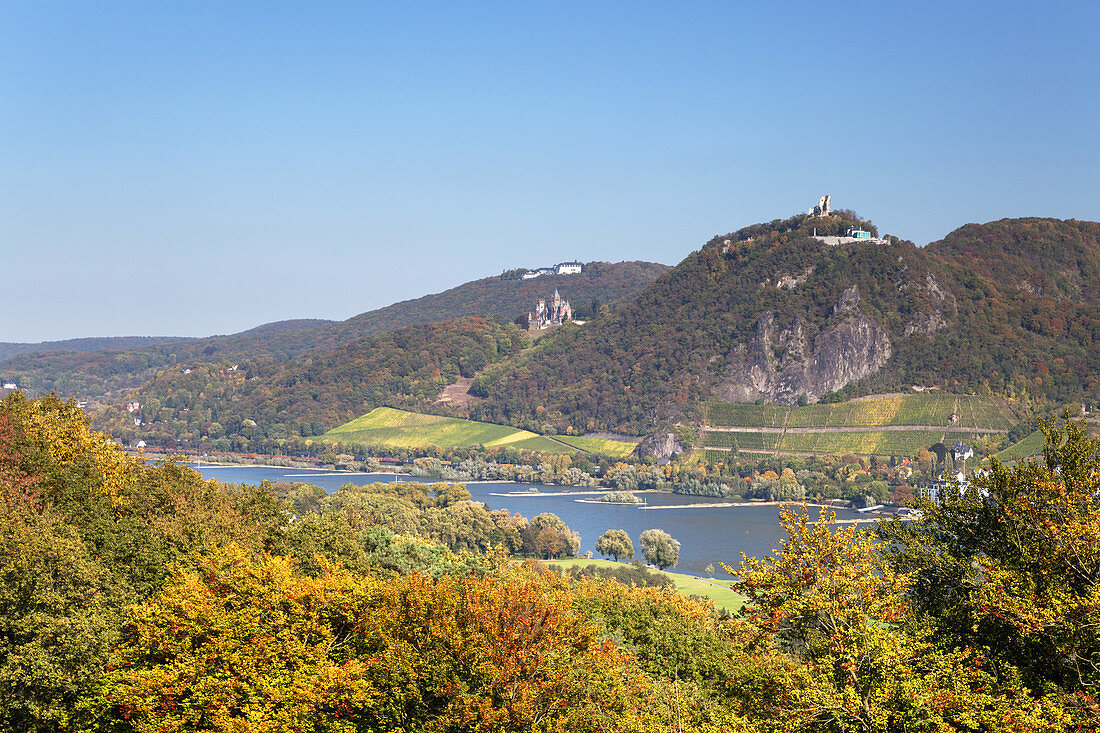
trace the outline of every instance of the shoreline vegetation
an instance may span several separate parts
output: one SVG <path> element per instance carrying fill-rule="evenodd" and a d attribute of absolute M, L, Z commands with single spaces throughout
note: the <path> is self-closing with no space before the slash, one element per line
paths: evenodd
<path fill-rule="evenodd" d="M 528 485 L 554 487 L 559 486 L 554 484 L 537 484 L 533 482 L 513 480 L 470 480 L 448 481 L 401 471 L 350 471 L 312 466 L 306 468 L 254 463 L 235 463 L 204 461 L 195 461 L 196 466 L 219 468 L 286 468 L 292 470 L 317 470 L 318 474 L 303 474 L 295 478 L 305 478 L 338 474 L 350 476 L 380 475 L 387 476 L 404 476 L 430 483 L 457 483 L 473 485 L 500 484 Z M 838 501 L 832 504 L 810 501 L 770 500 L 655 505 L 634 501 L 607 501 L 599 499 L 576 499 L 577 503 L 631 506 L 644 510 L 736 508 L 741 507 L 781 507 L 791 505 L 820 509 L 848 508 Z M 604 495 L 616 491 L 608 487 L 574 491 L 530 491 L 490 492 L 489 496 L 504 497 L 537 497 L 592 496 Z M 870 514 L 869 518 L 837 520 L 837 523 L 850 524 L 872 523 L 881 518 L 895 516 L 901 505 L 886 505 Z M 657 489 L 635 489 L 631 494 L 668 494 L 690 496 L 673 490 Z M 163 460 L 167 455 L 147 456 L 151 460 Z"/>

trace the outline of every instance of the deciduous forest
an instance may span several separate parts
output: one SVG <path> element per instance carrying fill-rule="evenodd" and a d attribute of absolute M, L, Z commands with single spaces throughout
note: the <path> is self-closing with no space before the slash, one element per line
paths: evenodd
<path fill-rule="evenodd" d="M 0 405 L 0 727 L 15 731 L 396 731 L 400 730 L 1015 731 L 1092 730 L 1100 720 L 1094 693 L 1100 659 L 1100 454 L 1100 444 L 1077 423 L 1043 424 L 1048 442 L 1042 460 L 993 469 L 908 523 L 896 520 L 868 533 L 790 504 L 782 516 L 787 538 L 772 558 L 729 559 L 747 603 L 734 617 L 667 589 L 551 572 L 536 559 L 572 553 L 571 532 L 554 516 L 522 517 L 484 510 L 459 484 L 393 484 L 327 493 L 307 485 L 234 486 L 206 480 L 179 462 L 145 463 L 123 454 L 109 437 L 89 429 L 81 409 L 52 397 L 35 402 L 13 394 Z"/>

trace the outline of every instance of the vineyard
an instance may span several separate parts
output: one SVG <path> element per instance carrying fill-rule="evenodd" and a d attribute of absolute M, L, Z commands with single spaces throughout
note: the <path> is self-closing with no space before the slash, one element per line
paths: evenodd
<path fill-rule="evenodd" d="M 945 434 L 941 431 L 915 430 L 913 431 L 879 431 L 804 433 L 788 433 L 783 438 L 781 446 L 782 451 L 822 454 L 839 454 L 848 453 L 870 455 L 885 455 L 914 456 L 917 452 L 943 440 Z M 959 439 L 969 439 L 968 434 L 958 434 Z"/>
<path fill-rule="evenodd" d="M 858 399 L 841 403 L 794 406 L 734 404 L 713 402 L 708 406 L 708 424 L 717 427 L 782 427 L 815 428 L 902 426 L 927 427 L 953 427 L 977 430 L 1009 430 L 1017 419 L 1009 410 L 1003 410 L 994 398 L 966 395 L 934 394 L 907 394 Z M 950 421 L 953 413 L 957 421 Z"/>
<path fill-rule="evenodd" d="M 595 437 L 574 436 L 558 435 L 555 439 L 581 450 L 613 458 L 623 458 L 630 455 L 634 451 L 636 444 L 631 442 Z"/>
<path fill-rule="evenodd" d="M 1021 460 L 1041 454 L 1045 444 L 1045 437 L 1041 431 L 1036 430 L 1022 440 L 997 453 L 996 456 L 998 460 L 1005 463 L 1017 460 Z"/>
<path fill-rule="evenodd" d="M 790 408 L 778 405 L 759 405 L 712 402 L 708 408 L 708 419 L 710 425 L 718 427 L 782 427 L 787 413 Z"/>
<path fill-rule="evenodd" d="M 702 438 L 704 447 L 711 448 L 725 448 L 752 451 L 775 451 L 780 435 L 779 433 L 752 432 L 736 432 L 704 431 Z"/>
<path fill-rule="evenodd" d="M 493 424 L 411 412 L 382 407 L 323 434 L 322 440 L 369 445 L 382 445 L 400 447 L 421 447 L 434 446 L 446 448 L 481 445 L 487 448 L 506 446 L 514 448 L 555 453 L 571 453 L 571 448 L 529 431 Z"/>

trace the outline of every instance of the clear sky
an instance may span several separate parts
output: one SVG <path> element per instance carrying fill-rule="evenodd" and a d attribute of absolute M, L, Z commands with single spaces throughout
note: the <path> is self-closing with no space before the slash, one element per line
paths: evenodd
<path fill-rule="evenodd" d="M 674 264 L 714 235 L 797 212 L 830 192 L 835 207 L 853 208 L 888 232 L 924 244 L 965 223 L 1023 215 L 1100 220 L 1100 2 L 591 2 L 124 2 L 1 0 L 0 22 L 0 341 L 29 341 L 98 335 L 201 335 L 236 332 L 264 322 L 299 317 L 341 318 L 511 268 L 580 260 L 642 259 Z"/>

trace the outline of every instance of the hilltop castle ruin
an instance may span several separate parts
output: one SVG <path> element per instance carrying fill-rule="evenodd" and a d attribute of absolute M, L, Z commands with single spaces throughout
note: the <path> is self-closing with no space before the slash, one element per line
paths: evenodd
<path fill-rule="evenodd" d="M 810 208 L 807 215 L 821 217 L 826 217 L 831 215 L 831 195 L 826 194 L 820 197 L 818 205 Z"/>

